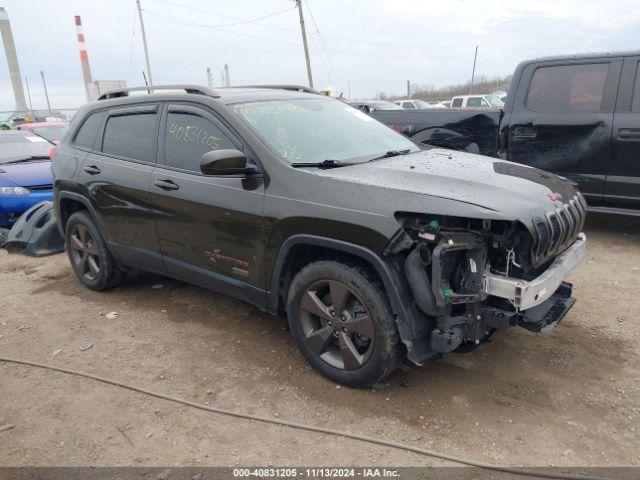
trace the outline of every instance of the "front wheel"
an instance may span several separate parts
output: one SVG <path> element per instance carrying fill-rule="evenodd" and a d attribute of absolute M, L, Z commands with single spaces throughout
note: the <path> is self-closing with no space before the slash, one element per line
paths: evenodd
<path fill-rule="evenodd" d="M 323 375 L 336 382 L 353 387 L 367 387 L 381 380 L 395 370 L 398 357 L 398 340 L 395 326 L 384 290 L 377 280 L 364 268 L 331 261 L 318 261 L 307 266 L 295 276 L 289 289 L 287 307 L 287 315 L 293 336 L 299 348 L 310 364 Z"/>

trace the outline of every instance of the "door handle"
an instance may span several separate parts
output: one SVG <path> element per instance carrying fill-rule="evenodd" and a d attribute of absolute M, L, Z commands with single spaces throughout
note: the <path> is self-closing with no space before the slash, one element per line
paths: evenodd
<path fill-rule="evenodd" d="M 640 141 L 640 129 L 636 128 L 620 128 L 618 131 L 617 140 L 621 140 Z"/>
<path fill-rule="evenodd" d="M 83 170 L 87 173 L 91 175 L 96 175 L 100 173 L 101 173 L 101 169 L 94 165 L 91 165 L 83 167 Z"/>
<path fill-rule="evenodd" d="M 179 189 L 179 185 L 170 180 L 156 180 L 155 182 L 154 180 L 154 185 L 164 190 L 177 190 Z"/>

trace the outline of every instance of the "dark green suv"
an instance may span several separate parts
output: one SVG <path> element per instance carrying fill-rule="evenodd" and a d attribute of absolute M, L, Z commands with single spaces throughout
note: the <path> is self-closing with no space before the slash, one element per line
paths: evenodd
<path fill-rule="evenodd" d="M 93 290 L 106 290 L 124 281 L 129 271 L 144 270 L 194 283 L 238 298 L 285 318 L 302 353 L 317 370 L 332 380 L 361 388 L 382 380 L 403 360 L 419 365 L 446 352 L 469 350 L 498 330 L 519 325 L 534 331 L 550 331 L 572 306 L 571 285 L 563 281 L 584 257 L 586 238 L 580 233 L 586 213 L 584 200 L 569 181 L 535 169 L 490 158 L 435 148 L 424 151 L 405 137 L 345 103 L 297 86 L 227 88 L 214 91 L 192 85 L 115 90 L 79 110 L 53 159 L 56 214 L 73 268 L 81 282 Z"/>

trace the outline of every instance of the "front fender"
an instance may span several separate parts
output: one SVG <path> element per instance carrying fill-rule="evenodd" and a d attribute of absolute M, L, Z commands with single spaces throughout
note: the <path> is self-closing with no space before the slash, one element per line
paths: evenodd
<path fill-rule="evenodd" d="M 272 275 L 271 290 L 267 292 L 267 309 L 271 311 L 277 311 L 280 280 L 285 273 L 284 269 L 287 263 L 288 255 L 293 247 L 299 245 L 308 245 L 327 248 L 352 255 L 358 257 L 375 270 L 382 281 L 387 294 L 396 325 L 400 338 L 406 349 L 407 359 L 418 365 L 423 364 L 438 353 L 430 349 L 429 336 L 433 328 L 432 321 L 417 309 L 408 289 L 407 281 L 402 272 L 398 267 L 367 248 L 347 242 L 313 235 L 299 234 L 291 237 L 284 242 L 278 253 Z"/>

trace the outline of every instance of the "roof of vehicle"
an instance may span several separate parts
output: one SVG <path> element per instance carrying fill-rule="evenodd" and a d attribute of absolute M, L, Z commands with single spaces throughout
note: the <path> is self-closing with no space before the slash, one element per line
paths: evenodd
<path fill-rule="evenodd" d="M 492 96 L 489 94 L 473 94 L 471 95 L 460 95 L 452 97 L 452 99 L 462 98 L 463 99 L 467 99 L 473 97 L 485 97 Z"/>
<path fill-rule="evenodd" d="M 377 103 L 392 103 L 386 100 L 378 100 L 374 99 L 372 100 L 361 100 L 349 102 L 351 104 L 358 104 Z"/>
<path fill-rule="evenodd" d="M 633 51 L 609 52 L 597 52 L 577 54 L 565 55 L 552 56 L 530 59 L 521 62 L 521 64 L 525 64 L 539 62 L 560 61 L 569 60 L 590 59 L 594 59 L 606 57 L 617 57 L 640 56 L 640 50 L 631 50 Z"/>
<path fill-rule="evenodd" d="M 227 87 L 212 89 L 203 86 L 193 85 L 155 85 L 152 93 L 148 93 L 149 87 L 133 87 L 114 90 L 101 95 L 97 101 L 92 103 L 93 107 L 116 105 L 124 105 L 133 103 L 176 99 L 178 97 L 194 99 L 199 96 L 212 99 L 225 104 L 230 104 L 257 101 L 280 100 L 298 98 L 307 98 L 328 97 L 307 87 L 295 85 L 274 85 Z M 130 95 L 130 92 L 142 92 L 142 94 Z"/>
<path fill-rule="evenodd" d="M 53 121 L 49 122 L 39 122 L 23 123 L 17 126 L 22 127 L 27 127 L 31 128 L 36 127 L 45 127 L 60 126 L 64 126 L 68 125 L 68 122 L 60 121 Z"/>

